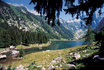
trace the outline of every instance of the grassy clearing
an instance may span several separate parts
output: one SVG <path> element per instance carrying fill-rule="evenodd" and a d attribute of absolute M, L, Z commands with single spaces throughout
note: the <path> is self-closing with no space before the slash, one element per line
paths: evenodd
<path fill-rule="evenodd" d="M 60 39 L 50 39 L 50 41 L 69 41 L 69 39 L 62 38 Z"/>
<path fill-rule="evenodd" d="M 26 49 L 36 47 L 42 46 L 40 47 L 46 47 L 50 45 L 50 43 L 48 41 L 47 43 L 39 44 L 31 44 L 27 46 L 21 45 L 16 46 L 17 49 L 22 49 L 20 48 Z"/>
<path fill-rule="evenodd" d="M 27 46 L 21 45 L 17 45 L 16 48 L 18 49 L 22 49 L 20 48 L 25 49 L 36 47 L 40 47 L 38 46 L 42 47 L 46 47 L 50 45 L 50 42 L 46 42 L 48 43 L 38 44 L 30 44 Z M 5 51 L 9 51 L 9 47 L 7 48 L 0 48 L 0 53 L 2 53 L 5 49 Z"/>
<path fill-rule="evenodd" d="M 49 64 L 54 58 L 59 57 L 59 56 L 63 58 L 64 61 L 65 59 L 66 63 L 68 63 L 74 61 L 71 55 L 69 54 L 72 53 L 79 53 L 81 56 L 80 60 L 88 57 L 96 53 L 98 50 L 91 49 L 92 47 L 96 47 L 94 46 L 82 45 L 84 46 L 79 46 L 71 48 L 59 50 L 51 50 L 47 51 L 37 52 L 25 55 L 24 58 L 24 59 L 16 61 L 12 63 L 11 62 L 12 67 L 15 67 L 21 65 L 21 64 L 26 67 L 30 64 L 35 61 L 36 64 L 38 65 L 42 65 L 42 67 L 48 68 Z M 76 63 L 77 70 L 78 69 L 82 67 L 84 67 L 83 61 L 82 63 Z M 57 68 L 55 69 L 57 70 L 61 70 L 64 68 L 59 68 L 61 67 Z M 82 52 L 85 50 L 87 50 L 87 52 Z M 89 56 L 85 55 L 87 54 L 91 54 Z"/>
<path fill-rule="evenodd" d="M 4 51 L 3 50 L 3 48 L 0 48 L 0 52 Z"/>
<path fill-rule="evenodd" d="M 77 50 L 75 49 L 86 47 L 86 45 L 82 45 L 84 46 L 80 46 L 72 48 L 60 50 L 54 50 L 39 52 L 33 53 L 25 55 L 23 60 L 17 61 L 12 63 L 12 66 L 17 66 L 21 64 L 25 66 L 28 66 L 31 62 L 35 61 L 37 63 L 35 64 L 41 65 L 45 67 L 47 67 L 52 60 L 57 57 L 60 56 L 65 60 L 67 60 L 66 57 L 67 54 L 72 51 Z"/>

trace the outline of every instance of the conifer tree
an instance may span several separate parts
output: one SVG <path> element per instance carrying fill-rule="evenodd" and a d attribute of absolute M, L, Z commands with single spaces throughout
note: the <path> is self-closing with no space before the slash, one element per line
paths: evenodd
<path fill-rule="evenodd" d="M 24 56 L 24 52 L 23 48 L 20 49 L 20 53 L 19 57 L 23 57 Z"/>
<path fill-rule="evenodd" d="M 9 46 L 11 43 L 11 39 L 9 33 L 6 31 L 3 32 L 3 37 L 4 47 L 9 47 Z"/>
<path fill-rule="evenodd" d="M 85 37 L 86 37 L 86 38 L 85 42 L 86 40 L 89 44 L 90 46 L 95 40 L 95 36 L 93 31 L 91 25 L 89 25 L 87 33 Z"/>
<path fill-rule="evenodd" d="M 2 47 L 3 49 L 4 45 L 2 33 L 4 32 L 0 31 L 0 49 Z"/>

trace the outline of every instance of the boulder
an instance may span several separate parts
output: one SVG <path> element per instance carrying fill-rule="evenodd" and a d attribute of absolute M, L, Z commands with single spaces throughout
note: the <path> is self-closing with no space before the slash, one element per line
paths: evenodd
<path fill-rule="evenodd" d="M 89 56 L 91 54 L 86 54 L 84 55 Z"/>
<path fill-rule="evenodd" d="M 93 58 L 93 61 L 96 62 L 100 62 L 104 63 L 104 57 L 100 57 L 99 55 L 95 55 Z"/>
<path fill-rule="evenodd" d="M 91 49 L 95 50 L 101 48 L 98 46 L 94 47 L 91 47 Z"/>
<path fill-rule="evenodd" d="M 55 68 L 58 68 L 58 66 L 55 66 Z"/>
<path fill-rule="evenodd" d="M 65 61 L 61 59 L 63 58 L 61 57 L 56 57 L 58 58 L 54 58 L 54 60 L 53 60 L 48 64 L 50 65 L 54 65 L 60 63 L 65 63 Z"/>
<path fill-rule="evenodd" d="M 53 65 L 57 63 L 55 60 L 52 60 L 50 63 L 50 65 Z"/>
<path fill-rule="evenodd" d="M 0 70 L 7 70 L 7 67 L 3 65 L 0 65 Z"/>
<path fill-rule="evenodd" d="M 46 70 L 43 66 L 41 70 Z"/>
<path fill-rule="evenodd" d="M 15 70 L 26 70 L 28 69 L 24 69 L 26 68 L 22 65 L 19 65 L 18 68 L 17 66 Z"/>
<path fill-rule="evenodd" d="M 94 55 L 93 60 L 95 62 L 99 62 L 100 60 L 100 56 L 98 55 Z"/>
<path fill-rule="evenodd" d="M 75 68 L 77 67 L 73 64 L 66 64 L 65 66 L 69 68 Z"/>
<path fill-rule="evenodd" d="M 54 59 L 57 63 L 60 63 L 62 61 L 62 57 L 58 57 Z"/>
<path fill-rule="evenodd" d="M 93 59 L 100 58 L 100 56 L 98 55 L 94 55 Z"/>
<path fill-rule="evenodd" d="M 42 49 L 42 45 L 39 45 L 39 49 Z"/>
<path fill-rule="evenodd" d="M 56 68 L 52 65 L 49 65 L 48 69 L 51 70 L 55 69 Z"/>
<path fill-rule="evenodd" d="M 48 52 L 51 50 L 46 50 Z"/>
<path fill-rule="evenodd" d="M 73 53 L 70 53 L 70 55 L 73 55 Z"/>
<path fill-rule="evenodd" d="M 75 53 L 73 57 L 74 58 L 77 60 L 81 57 L 79 53 Z"/>
<path fill-rule="evenodd" d="M 15 46 L 10 46 L 10 50 L 14 50 L 15 48 Z"/>
<path fill-rule="evenodd" d="M 19 55 L 19 51 L 13 50 L 11 51 L 12 57 L 17 57 Z"/>
<path fill-rule="evenodd" d="M 3 59 L 8 57 L 5 55 L 0 54 L 0 59 Z"/>
<path fill-rule="evenodd" d="M 62 67 L 62 64 L 60 64 L 60 67 Z"/>
<path fill-rule="evenodd" d="M 37 66 L 38 68 L 43 66 L 41 65 Z"/>
<path fill-rule="evenodd" d="M 83 53 L 86 53 L 87 51 L 88 50 L 83 50 Z"/>

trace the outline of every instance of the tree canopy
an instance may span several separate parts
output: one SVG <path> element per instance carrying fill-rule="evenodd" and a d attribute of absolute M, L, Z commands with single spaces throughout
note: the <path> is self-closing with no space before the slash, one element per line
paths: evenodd
<path fill-rule="evenodd" d="M 87 16 L 82 19 L 86 21 L 86 24 L 90 24 L 92 20 L 93 13 L 97 10 L 99 9 L 99 14 L 101 14 L 101 10 L 103 6 L 104 2 L 104 0 L 31 0 L 30 4 L 33 3 L 34 5 L 34 9 L 39 13 L 42 15 L 45 14 L 46 15 L 46 19 L 48 19 L 48 24 L 51 24 L 53 27 L 55 24 L 55 19 L 58 18 L 57 24 L 59 24 L 59 17 L 60 13 L 62 10 L 63 8 L 66 13 L 67 14 L 68 13 L 72 15 L 72 16 L 77 15 L 76 18 L 80 18 L 82 16 Z M 65 10 L 63 7 L 63 5 L 67 8 Z M 76 1 L 77 3 L 78 4 L 75 3 Z M 49 22 L 53 21 L 52 22 L 52 23 Z"/>

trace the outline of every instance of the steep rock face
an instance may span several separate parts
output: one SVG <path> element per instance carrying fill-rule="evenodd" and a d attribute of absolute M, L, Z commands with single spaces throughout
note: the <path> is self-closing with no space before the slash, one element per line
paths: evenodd
<path fill-rule="evenodd" d="M 102 18 L 98 25 L 96 27 L 95 32 L 99 33 L 101 31 L 104 29 L 104 18 Z"/>
<path fill-rule="evenodd" d="M 96 28 L 99 24 L 100 22 L 104 17 L 104 13 L 103 11 L 101 15 L 100 16 L 98 12 L 95 12 L 93 17 L 92 26 L 93 29 L 96 30 Z"/>
<path fill-rule="evenodd" d="M 76 40 L 83 38 L 85 36 L 87 29 L 84 27 L 86 26 L 84 22 L 85 21 L 83 21 L 80 19 L 75 19 L 71 20 L 63 21 L 61 19 L 61 22 L 65 28 L 71 31 L 72 31 L 72 32 L 74 35 L 74 39 L 78 39 Z"/>
<path fill-rule="evenodd" d="M 98 14 L 100 13 L 95 12 L 93 17 L 92 26 L 92 27 L 96 33 L 99 33 L 103 28 L 104 30 L 104 13 L 103 11 L 101 15 Z"/>

